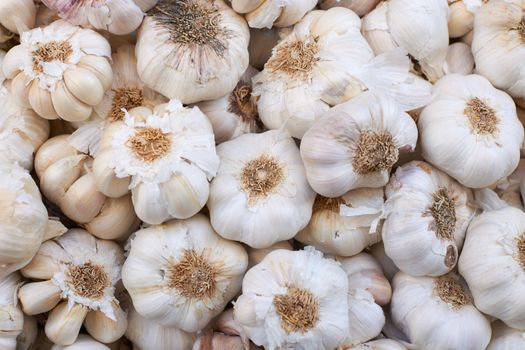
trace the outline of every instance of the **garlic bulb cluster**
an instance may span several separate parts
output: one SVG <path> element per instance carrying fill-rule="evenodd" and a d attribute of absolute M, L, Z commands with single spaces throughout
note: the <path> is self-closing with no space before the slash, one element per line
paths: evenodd
<path fill-rule="evenodd" d="M 443 64 L 446 58 L 449 39 L 447 26 L 448 8 L 446 0 L 389 0 L 380 3 L 374 10 L 364 17 L 362 31 L 364 36 L 376 54 L 384 53 L 396 47 L 402 47 L 406 49 L 413 59 L 417 61 L 423 74 L 427 77 L 430 82 L 434 82 L 444 75 Z"/>
<path fill-rule="evenodd" d="M 384 215 L 384 194 L 382 188 L 360 188 L 348 192 L 342 196 L 334 198 L 328 198 L 317 194 L 312 211 L 312 218 L 306 227 L 293 238 L 304 244 L 314 246 L 325 253 L 343 256 L 352 256 L 357 254 L 367 247 L 382 240 L 379 224 Z"/>
<path fill-rule="evenodd" d="M 482 4 L 489 0 L 448 0 L 449 6 L 448 28 L 449 36 L 452 38 L 456 38 L 461 37 L 469 33 L 474 28 L 474 20 L 475 14 Z"/>
<path fill-rule="evenodd" d="M 80 334 L 75 342 L 70 345 L 63 346 L 59 345 L 55 345 L 49 350 L 110 350 L 111 348 L 95 340 L 89 336 L 84 334 Z"/>
<path fill-rule="evenodd" d="M 63 213 L 69 218 L 79 224 L 94 236 L 104 239 L 124 239 L 138 228 L 139 222 L 134 213 L 133 205 L 129 195 L 118 198 L 109 198 L 98 190 L 96 184 L 96 178 L 92 168 L 93 159 L 89 155 L 81 153 L 67 141 L 69 135 L 60 135 L 50 139 L 43 144 L 38 151 L 35 158 L 35 170 L 40 182 L 40 188 L 43 194 L 53 203 L 59 206 Z"/>
<path fill-rule="evenodd" d="M 299 151 L 293 139 L 285 132 L 274 130 L 258 134 L 246 134 L 217 146 L 217 152 L 221 160 L 217 175 L 213 180 L 210 187 L 210 197 L 207 204 L 214 229 L 224 238 L 242 242 L 254 248 L 266 248 L 279 241 L 290 239 L 306 226 L 311 217 L 315 194 L 308 184 Z"/>
<path fill-rule="evenodd" d="M 116 283 L 120 281 L 121 268 L 124 258 L 122 250 L 115 242 L 97 239 L 83 229 L 72 229 L 59 238 L 44 242 L 31 262 L 20 271 L 25 277 L 40 280 L 22 285 L 18 294 L 23 311 L 30 316 L 50 311 L 45 327 L 45 335 L 57 345 L 71 345 L 76 341 L 82 324 L 91 336 L 101 342 L 108 343 L 116 341 L 124 334 L 127 324 L 126 316 L 114 295 Z"/>
<path fill-rule="evenodd" d="M 503 350 L 520 349 L 525 347 L 525 334 L 523 330 L 519 330 L 507 327 L 503 322 L 499 321 L 492 322 L 492 338 L 486 350 Z"/>
<path fill-rule="evenodd" d="M 474 69 L 474 58 L 472 54 L 470 46 L 461 42 L 457 42 L 452 44 L 448 47 L 446 59 L 444 65 L 443 70 L 445 74 L 461 74 L 465 75 L 472 74 Z"/>
<path fill-rule="evenodd" d="M 17 291 L 21 283 L 21 279 L 19 273 L 14 273 L 1 278 L 0 279 L 0 348 L 4 350 L 13 350 L 17 349 L 17 338 L 22 332 L 24 325 L 24 315 L 17 302 Z"/>
<path fill-rule="evenodd" d="M 277 250 L 270 253 L 257 265 L 248 270 L 242 283 L 242 294 L 234 304 L 234 317 L 239 322 L 253 342 L 269 350 L 282 349 L 333 349 L 342 343 L 348 334 L 349 317 L 348 308 L 348 277 L 335 261 L 323 258 L 321 253 L 310 247 L 300 251 Z"/>
<path fill-rule="evenodd" d="M 149 11 L 138 33 L 136 49 L 139 76 L 144 83 L 154 90 L 172 99 L 180 100 L 186 104 L 206 100 L 212 100 L 223 96 L 225 92 L 232 91 L 247 68 L 249 57 L 248 53 L 249 33 L 248 26 L 242 17 L 237 14 L 222 0 L 182 0 L 178 1 L 160 0 L 154 8 Z"/>
<path fill-rule="evenodd" d="M 410 152 L 414 150 L 418 135 L 416 124 L 408 114 L 403 112 L 393 100 L 369 92 L 365 92 L 345 103 L 340 104 L 327 112 L 307 131 L 302 140 L 300 149 L 309 183 L 316 192 L 327 197 L 338 197 L 353 189 L 363 187 L 383 187 L 388 181 L 391 168 L 398 160 L 399 152 Z"/>
<path fill-rule="evenodd" d="M 400 270 L 413 276 L 440 276 L 452 270 L 456 265 L 468 226 L 475 213 L 471 192 L 444 173 L 424 162 L 418 161 L 413 161 L 398 168 L 386 187 L 386 217 L 382 231 L 383 242 L 386 254 L 391 258 Z"/>
<path fill-rule="evenodd" d="M 423 158 L 467 187 L 478 188 L 486 187 L 509 175 L 517 166 L 520 156 L 520 147 L 524 139 L 523 127 L 517 117 L 515 104 L 508 94 L 493 87 L 487 79 L 479 75 L 462 75 L 452 74 L 444 77 L 436 83 L 434 89 L 435 99 L 423 109 L 419 116 L 418 123 Z"/>
<path fill-rule="evenodd" d="M 33 0 L 18 0 L 14 1 L 0 1 L 0 42 L 4 42 L 12 38 L 14 34 L 19 34 L 34 27 L 35 23 L 37 9 Z"/>
<path fill-rule="evenodd" d="M 19 45 L 9 50 L 3 62 L 3 71 L 8 79 L 12 79 L 11 86 L 11 91 L 18 104 L 30 107 L 38 114 L 45 119 L 55 119 L 59 118 L 69 121 L 80 121 L 89 118 L 94 107 L 102 101 L 104 91 L 110 88 L 112 80 L 112 70 L 108 60 L 111 54 L 111 49 L 104 37 L 92 30 L 74 26 L 64 21 L 56 21 L 45 27 L 37 28 L 21 34 Z"/>
<path fill-rule="evenodd" d="M 154 7 L 158 0 L 90 0 L 81 1 L 69 0 L 41 0 L 49 9 L 57 11 L 59 16 L 73 24 L 85 27 L 93 27 L 97 29 L 104 30 L 114 34 L 121 35 L 127 34 L 132 32 L 138 28 L 142 22 L 144 16 L 144 12 L 149 10 Z"/>
<path fill-rule="evenodd" d="M 253 28 L 272 28 L 272 26 L 281 27 L 287 27 L 299 22 L 304 15 L 314 8 L 317 4 L 317 0 L 289 0 L 285 1 L 275 0 L 231 0 L 232 7 L 237 13 L 244 14 L 249 26 Z"/>
<path fill-rule="evenodd" d="M 197 213 L 205 204 L 208 199 L 209 189 L 209 181 L 216 173 L 219 162 L 215 149 L 214 137 L 210 123 L 202 112 L 197 107 L 186 108 L 178 101 L 172 100 L 168 103 L 158 105 L 153 108 L 144 106 L 134 108 L 124 112 L 125 116 L 121 121 L 114 122 L 104 130 L 99 151 L 93 162 L 93 174 L 98 190 L 109 197 L 118 198 L 125 195 L 131 190 L 133 205 L 137 216 L 143 221 L 149 224 L 159 224 L 171 218 L 187 218 Z"/>
<path fill-rule="evenodd" d="M 395 323 L 410 339 L 418 348 L 429 350 L 456 349 L 475 350 L 485 349 L 490 340 L 491 334 L 490 324 L 486 317 L 474 307 L 472 297 L 467 286 L 459 275 L 452 273 L 438 277 L 412 277 L 400 271 L 393 280 L 393 291 L 391 307 L 392 317 Z"/>
<path fill-rule="evenodd" d="M 135 308 L 139 314 L 169 327 L 176 327 L 187 332 L 196 332 L 204 328 L 212 318 L 221 313 L 229 301 L 240 291 L 242 278 L 248 263 L 248 257 L 244 248 L 238 243 L 225 240 L 215 233 L 207 218 L 199 214 L 185 220 L 174 220 L 159 226 L 153 226 L 138 231 L 132 240 L 129 255 L 123 267 L 122 276 L 123 282 L 131 297 Z"/>
<path fill-rule="evenodd" d="M 374 9 L 381 0 L 357 0 L 359 1 L 353 0 L 320 0 L 319 5 L 321 9 L 328 9 L 334 7 L 345 7 L 351 10 L 361 17 L 367 14 Z"/>

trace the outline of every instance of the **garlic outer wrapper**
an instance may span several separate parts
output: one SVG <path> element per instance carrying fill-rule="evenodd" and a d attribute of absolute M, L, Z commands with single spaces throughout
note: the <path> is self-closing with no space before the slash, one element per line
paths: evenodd
<path fill-rule="evenodd" d="M 242 284 L 242 294 L 234 304 L 234 316 L 247 333 L 252 342 L 269 350 L 292 348 L 318 350 L 334 348 L 341 344 L 348 334 L 348 278 L 337 262 L 330 259 L 324 259 L 322 253 L 308 246 L 305 250 L 297 251 L 276 250 L 268 254 L 261 263 L 253 267 L 245 274 Z"/>
<path fill-rule="evenodd" d="M 2 28 L 2 31 L 6 30 L 12 33 L 19 34 L 32 28 L 35 26 L 35 22 L 37 9 L 33 0 L 19 0 L 15 1 L 2 1 L 0 4 L 0 24 Z"/>
<path fill-rule="evenodd" d="M 525 335 L 523 330 L 519 330 L 508 327 L 501 321 L 498 320 L 492 323 L 492 337 L 491 341 L 486 349 L 489 350 L 502 350 L 519 349 L 525 347 Z"/>
<path fill-rule="evenodd" d="M 272 28 L 272 26 L 281 27 L 288 27 L 298 22 L 310 11 L 317 5 L 317 0 L 289 0 L 285 1 L 275 0 L 231 0 L 233 10 L 241 14 L 244 14 L 249 26 L 253 28 Z"/>
<path fill-rule="evenodd" d="M 381 229 L 380 223 L 384 216 L 384 193 L 382 188 L 360 188 L 348 192 L 340 197 L 330 199 L 317 194 L 313 207 L 311 220 L 305 228 L 294 238 L 304 244 L 314 246 L 325 253 L 343 256 L 352 256 L 359 253 L 368 246 L 381 241 Z"/>
<path fill-rule="evenodd" d="M 361 0 L 357 1 L 353 0 L 321 0 L 319 4 L 320 8 L 325 10 L 334 7 L 345 7 L 353 11 L 360 17 L 365 15 L 374 9 L 376 5 L 381 1 L 379 0 Z"/>
<path fill-rule="evenodd" d="M 55 345 L 49 350 L 110 350 L 110 348 L 104 344 L 95 340 L 89 336 L 84 334 L 80 334 L 76 341 L 73 344 L 65 346 Z"/>
<path fill-rule="evenodd" d="M 438 277 L 412 277 L 400 271 L 393 279 L 393 292 L 391 304 L 392 317 L 396 325 L 407 334 L 413 344 L 422 349 L 430 350 L 453 349 L 476 350 L 485 349 L 490 340 L 491 332 L 490 324 L 486 317 L 474 307 L 468 287 L 459 275 L 452 273 Z"/>
<path fill-rule="evenodd" d="M 266 255 L 275 250 L 282 249 L 292 251 L 294 246 L 288 241 L 282 241 L 274 244 L 267 248 L 257 249 L 252 248 L 247 246 L 247 250 L 249 261 L 248 269 L 259 263 L 263 260 Z"/>
<path fill-rule="evenodd" d="M 109 61 L 111 50 L 109 43 L 99 34 L 92 30 L 74 26 L 62 20 L 53 22 L 48 26 L 21 33 L 20 45 L 13 47 L 7 54 L 3 62 L 3 71 L 8 79 L 13 79 L 11 83 L 11 91 L 17 103 L 27 107 L 31 107 L 37 114 L 46 119 L 55 119 L 59 118 L 69 121 L 79 121 L 87 119 L 91 114 L 93 107 L 99 104 L 102 100 L 104 92 L 111 86 L 112 76 L 112 70 Z"/>
<path fill-rule="evenodd" d="M 474 69 L 474 58 L 472 54 L 470 46 L 461 42 L 457 42 L 452 44 L 448 47 L 446 59 L 443 70 L 445 74 L 461 74 L 465 75 L 472 74 Z"/>
<path fill-rule="evenodd" d="M 248 257 L 244 248 L 238 243 L 225 240 L 215 233 L 207 218 L 199 214 L 189 219 L 170 221 L 162 225 L 149 227 L 138 231 L 131 242 L 131 248 L 122 272 L 123 282 L 131 297 L 135 308 L 139 314 L 169 327 L 176 327 L 188 332 L 196 332 L 204 328 L 212 318 L 221 313 L 229 301 L 240 291 L 242 278 L 248 263 Z"/>
<path fill-rule="evenodd" d="M 327 197 L 340 197 L 350 190 L 362 187 L 383 187 L 388 181 L 391 168 L 397 161 L 400 152 L 412 152 L 415 148 L 418 135 L 416 124 L 408 114 L 401 111 L 396 102 L 384 96 L 374 94 L 366 91 L 349 101 L 332 108 L 327 112 L 307 131 L 302 140 L 300 149 L 309 183 L 316 192 Z"/>
<path fill-rule="evenodd" d="M 313 203 L 315 196 L 307 181 L 303 164 L 295 142 L 286 132 L 273 130 L 258 134 L 245 134 L 233 140 L 221 144 L 216 148 L 221 161 L 217 175 L 213 180 L 210 187 L 210 197 L 207 204 L 210 214 L 211 223 L 218 234 L 227 239 L 243 242 L 253 248 L 266 248 L 277 242 L 290 239 L 306 226 L 311 217 Z"/>
<path fill-rule="evenodd" d="M 458 38 L 473 30 L 474 25 L 474 18 L 477 11 L 487 0 L 448 0 L 449 6 L 448 28 L 449 36 L 452 38 Z"/>
<path fill-rule="evenodd" d="M 4 277 L 0 278 L 0 348 L 4 350 L 13 350 L 17 349 L 17 337 L 22 333 L 24 322 L 24 315 L 20 307 L 17 302 L 17 290 L 22 282 L 19 273 L 13 273 Z"/>
<path fill-rule="evenodd" d="M 436 83 L 434 89 L 435 99 L 423 109 L 419 116 L 418 123 L 423 158 L 430 163 L 454 178 L 464 186 L 475 188 L 486 187 L 509 175 L 518 165 L 520 154 L 520 147 L 524 138 L 523 127 L 517 117 L 515 104 L 508 94 L 493 87 L 487 79 L 482 76 L 473 74 L 464 76 L 451 73 Z"/>

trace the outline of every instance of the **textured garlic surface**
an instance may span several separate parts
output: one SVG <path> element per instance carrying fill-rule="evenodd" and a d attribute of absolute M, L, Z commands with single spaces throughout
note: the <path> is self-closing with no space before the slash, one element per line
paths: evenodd
<path fill-rule="evenodd" d="M 316 192 L 324 196 L 333 198 L 341 196 L 350 190 L 363 187 L 371 187 L 376 188 L 384 186 L 388 181 L 391 168 L 398 160 L 399 152 L 412 152 L 415 147 L 418 135 L 416 125 L 411 117 L 402 111 L 394 101 L 370 92 L 366 92 L 345 103 L 339 105 L 326 112 L 306 133 L 301 143 L 301 154 L 309 183 Z"/>
<path fill-rule="evenodd" d="M 379 0 L 361 0 L 357 1 L 353 0 L 320 0 L 319 5 L 321 9 L 328 9 L 334 7 L 345 7 L 355 12 L 358 16 L 362 17 L 374 9 L 376 5 L 381 1 Z"/>
<path fill-rule="evenodd" d="M 308 184 L 298 148 L 289 134 L 275 130 L 257 134 L 245 134 L 233 140 L 220 144 L 216 149 L 221 161 L 218 172 L 210 187 L 210 198 L 207 204 L 214 229 L 224 238 L 242 242 L 254 248 L 266 248 L 279 241 L 290 239 L 306 226 L 311 216 L 315 195 Z"/>
<path fill-rule="evenodd" d="M 310 349 L 329 349 L 339 346 L 348 334 L 348 279 L 345 273 L 335 261 L 323 258 L 322 253 L 308 246 L 305 250 L 298 251 L 276 250 L 267 255 L 262 262 L 248 270 L 242 284 L 242 293 L 234 305 L 234 318 L 239 322 L 253 342 L 269 350 L 285 348 Z"/>
<path fill-rule="evenodd" d="M 17 337 L 22 333 L 24 325 L 24 315 L 20 307 L 17 302 L 17 298 L 16 294 L 20 283 L 22 282 L 19 273 L 14 273 L 6 276 L 0 277 L 0 348 L 4 350 L 13 350 L 17 349 Z"/>
<path fill-rule="evenodd" d="M 501 321 L 496 321 L 492 323 L 492 337 L 490 342 L 486 350 L 502 350 L 519 349 L 525 347 L 525 334 L 523 330 L 514 329 L 507 326 Z"/>
<path fill-rule="evenodd" d="M 223 239 L 215 233 L 207 218 L 200 214 L 185 220 L 174 220 L 158 226 L 153 226 L 138 231 L 131 242 L 131 248 L 122 272 L 123 282 L 133 301 L 134 306 L 138 313 L 167 327 L 176 327 L 188 332 L 196 332 L 204 328 L 212 318 L 221 313 L 229 301 L 240 291 L 242 278 L 248 263 L 248 256 L 242 245 Z"/>
<path fill-rule="evenodd" d="M 30 316 L 50 311 L 45 327 L 46 336 L 57 345 L 72 345 L 76 341 L 82 324 L 93 338 L 104 343 L 109 343 L 117 340 L 124 334 L 127 324 L 126 315 L 119 305 L 119 301 L 115 297 L 115 285 L 121 280 L 121 269 L 124 258 L 122 250 L 115 242 L 97 239 L 86 231 L 81 229 L 72 229 L 60 237 L 43 243 L 32 261 L 20 271 L 25 277 L 37 280 L 23 285 L 18 294 L 23 311 Z"/>
<path fill-rule="evenodd" d="M 461 74 L 465 75 L 472 74 L 474 69 L 474 58 L 472 54 L 471 47 L 463 42 L 457 42 L 452 44 L 448 47 L 446 59 L 443 69 L 445 74 Z"/>
<path fill-rule="evenodd" d="M 232 8 L 239 13 L 244 14 L 249 26 L 253 28 L 272 28 L 272 26 L 281 27 L 288 27 L 298 22 L 306 14 L 316 6 L 318 0 L 289 0 L 285 1 L 275 0 L 231 0 Z"/>

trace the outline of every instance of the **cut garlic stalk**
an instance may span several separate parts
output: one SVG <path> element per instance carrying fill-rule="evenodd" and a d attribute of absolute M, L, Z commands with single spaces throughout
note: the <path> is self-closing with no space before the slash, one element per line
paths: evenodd
<path fill-rule="evenodd" d="M 16 294 L 20 284 L 21 284 L 21 279 L 19 273 L 14 273 L 0 278 L 0 348 L 3 350 L 13 350 L 18 349 L 17 344 L 17 337 L 22 333 L 24 325 L 24 315 L 19 305 L 17 305 L 17 299 Z"/>
<path fill-rule="evenodd" d="M 318 0 L 289 0 L 285 1 L 275 0 L 231 0 L 233 10 L 239 13 L 244 14 L 250 27 L 255 28 L 272 28 L 272 26 L 281 27 L 288 27 L 298 22 L 306 14 L 316 6 Z"/>

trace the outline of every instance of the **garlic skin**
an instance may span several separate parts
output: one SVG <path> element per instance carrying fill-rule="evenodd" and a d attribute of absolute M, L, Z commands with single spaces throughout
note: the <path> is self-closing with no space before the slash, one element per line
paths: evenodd
<path fill-rule="evenodd" d="M 401 343 L 397 341 L 390 339 L 379 339 L 365 343 L 355 346 L 348 348 L 344 348 L 344 350 L 407 350 L 407 348 Z"/>
<path fill-rule="evenodd" d="M 316 192 L 326 197 L 340 197 L 350 190 L 363 187 L 370 187 L 375 188 L 384 186 L 388 181 L 391 168 L 397 161 L 400 152 L 410 152 L 414 150 L 418 135 L 417 127 L 413 120 L 408 114 L 401 111 L 395 101 L 369 92 L 365 92 L 349 101 L 332 108 L 321 117 L 306 133 L 301 143 L 300 149 L 309 183 Z"/>
<path fill-rule="evenodd" d="M 304 244 L 313 246 L 327 254 L 333 254 L 341 256 L 352 256 L 359 253 L 368 246 L 381 241 L 381 234 L 379 224 L 384 215 L 384 194 L 382 188 L 360 188 L 348 192 L 341 197 L 333 198 L 328 198 L 317 195 L 313 207 L 311 220 L 305 228 L 299 232 L 295 239 Z"/>
<path fill-rule="evenodd" d="M 251 67 L 249 67 L 240 79 L 233 91 L 226 95 L 218 99 L 211 101 L 204 101 L 196 104 L 203 113 L 207 116 L 211 123 L 217 144 L 233 139 L 245 133 L 255 133 L 261 130 L 256 103 L 256 99 L 252 94 L 252 77 L 256 75 L 258 71 Z"/>
<path fill-rule="evenodd" d="M 233 336 L 216 332 L 211 332 L 209 333 L 205 333 L 199 336 L 195 342 L 192 348 L 194 350 L 203 350 L 207 349 L 216 350 L 262 350 L 262 348 L 254 345 L 250 343 L 247 347 L 243 344 L 241 339 L 237 336 Z"/>
<path fill-rule="evenodd" d="M 112 71 L 108 60 L 111 54 L 109 43 L 99 34 L 89 29 L 83 29 L 60 20 L 42 28 L 38 28 L 22 33 L 20 37 L 21 44 L 13 48 L 7 53 L 3 62 L 3 72 L 8 79 L 13 79 L 11 83 L 11 91 L 17 103 L 23 106 L 32 108 L 37 114 L 46 119 L 55 119 L 59 118 L 69 121 L 79 121 L 87 119 L 91 114 L 94 106 L 98 105 L 102 100 L 104 92 L 111 86 L 105 83 L 112 80 Z"/>
<path fill-rule="evenodd" d="M 153 108 L 142 106 L 126 111 L 123 120 L 114 122 L 104 130 L 100 145 L 100 150 L 93 163 L 94 178 L 99 191 L 112 198 L 118 198 L 131 191 L 133 205 L 138 218 L 149 224 L 159 224 L 171 218 L 187 218 L 197 213 L 207 202 L 209 191 L 209 181 L 216 173 L 219 163 L 215 148 L 214 136 L 211 125 L 204 114 L 197 107 L 185 108 L 180 101 L 172 100 L 168 103 L 158 105 Z"/>
<path fill-rule="evenodd" d="M 35 346 L 37 339 L 39 329 L 35 317 L 24 315 L 24 319 L 22 332 L 18 336 L 16 339 L 17 345 L 16 350 L 32 350 Z M 15 297 L 16 300 L 16 294 Z"/>
<path fill-rule="evenodd" d="M 349 318 L 348 313 L 348 277 L 335 261 L 323 258 L 322 253 L 308 246 L 305 250 L 297 251 L 276 250 L 267 255 L 260 264 L 253 267 L 245 274 L 242 284 L 242 294 L 234 304 L 234 317 L 246 331 L 251 341 L 269 350 L 282 349 L 305 349 L 318 350 L 335 348 L 342 343 L 348 333 Z"/>
<path fill-rule="evenodd" d="M 436 83 L 434 89 L 435 99 L 423 109 L 418 120 L 418 124 L 423 158 L 430 163 L 454 178 L 464 186 L 474 188 L 486 187 L 509 175 L 518 165 L 520 154 L 520 147 L 524 138 L 523 127 L 517 118 L 515 103 L 505 92 L 495 89 L 485 77 L 478 75 L 463 75 L 452 74 L 446 76 Z"/>
<path fill-rule="evenodd" d="M 53 345 L 53 347 L 49 350 L 110 350 L 110 348 L 102 343 L 95 340 L 89 336 L 84 334 L 80 334 L 75 342 L 70 345 L 64 346 L 57 345 Z"/>
<path fill-rule="evenodd" d="M 3 350 L 13 350 L 17 349 L 17 337 L 22 333 L 24 322 L 24 315 L 19 305 L 17 305 L 17 299 L 16 294 L 20 284 L 22 283 L 19 273 L 14 273 L 1 278 L 0 279 L 0 348 Z"/>
<path fill-rule="evenodd" d="M 444 75 L 443 67 L 446 57 L 449 40 L 447 27 L 448 9 L 447 0 L 390 0 L 379 3 L 375 9 L 363 18 L 362 33 L 376 54 L 384 53 L 396 47 L 404 47 L 413 58 L 419 62 L 422 72 L 430 82 L 434 82 Z"/>
<path fill-rule="evenodd" d="M 465 75 L 472 74 L 474 69 L 474 58 L 470 46 L 464 43 L 460 42 L 452 43 L 448 48 L 447 53 L 446 60 L 444 64 L 443 70 L 445 74 L 460 74 Z"/>
<path fill-rule="evenodd" d="M 360 32 L 361 22 L 358 16 L 350 10 L 342 7 L 336 7 L 326 11 L 316 10 L 311 12 L 295 25 L 292 32 L 275 46 L 271 57 L 265 65 L 263 71 L 253 78 L 253 94 L 259 97 L 257 104 L 261 120 L 268 129 L 286 129 L 294 138 L 302 138 L 307 129 L 327 111 L 330 107 L 349 100 L 366 90 L 385 93 L 394 97 L 404 110 L 410 110 L 425 105 L 431 96 L 431 86 L 428 82 L 409 74 L 410 62 L 405 50 L 400 48 L 376 57 Z"/>
<path fill-rule="evenodd" d="M 525 335 L 523 330 L 519 330 L 507 327 L 504 323 L 498 320 L 492 323 L 492 338 L 486 350 L 507 350 L 525 348 Z"/>
<path fill-rule="evenodd" d="M 147 86 L 169 98 L 181 100 L 185 105 L 205 100 L 212 100 L 222 97 L 227 91 L 232 91 L 248 66 L 249 56 L 248 52 L 249 34 L 248 26 L 242 17 L 237 14 L 222 0 L 186 0 L 180 1 L 160 0 L 158 4 L 148 13 L 138 33 L 136 49 L 138 75 Z M 203 18 L 196 22 L 194 18 Z"/>
<path fill-rule="evenodd" d="M 362 17 L 372 11 L 381 0 L 321 0 L 319 4 L 320 8 L 325 10 L 334 7 L 345 7 L 353 11 L 360 17 Z"/>
<path fill-rule="evenodd" d="M 257 249 L 252 248 L 247 246 L 247 251 L 249 259 L 249 263 L 248 268 L 250 268 L 258 264 L 271 252 L 275 250 L 282 249 L 292 251 L 294 246 L 288 241 L 282 241 L 274 244 L 267 248 Z"/>
<path fill-rule="evenodd" d="M 300 21 L 303 16 L 313 9 L 317 4 L 317 0 L 289 0 L 285 1 L 273 0 L 231 0 L 233 10 L 240 14 L 244 14 L 250 28 L 272 28 L 272 26 L 279 27 L 288 27 Z"/>
<path fill-rule="evenodd" d="M 472 195 L 470 191 L 459 184 L 447 175 L 427 163 L 419 161 L 413 161 L 398 168 L 386 187 L 386 217 L 382 231 L 383 242 L 386 254 L 390 257 L 400 270 L 413 276 L 439 276 L 447 273 L 455 268 L 468 226 L 475 213 L 475 209 L 472 204 Z"/>
<path fill-rule="evenodd" d="M 287 133 L 274 130 L 258 134 L 245 134 L 233 140 L 220 144 L 216 149 L 221 161 L 217 174 L 210 186 L 210 197 L 207 204 L 210 214 L 211 223 L 218 234 L 227 239 L 243 242 L 253 248 L 266 248 L 277 242 L 290 239 L 306 226 L 311 217 L 315 194 L 308 184 L 302 162 L 295 142 Z"/>
<path fill-rule="evenodd" d="M 93 27 L 100 30 L 105 30 L 117 35 L 124 35 L 135 31 L 141 24 L 145 12 L 154 7 L 158 0 L 89 0 L 85 1 L 63 0 L 41 0 L 47 7 L 58 12 L 60 17 L 75 25 L 79 25 L 85 27 Z"/>
<path fill-rule="evenodd" d="M 212 318 L 221 313 L 227 304 L 240 290 L 242 278 L 248 263 L 248 257 L 245 250 L 240 244 L 223 239 L 215 233 L 207 218 L 198 214 L 189 219 L 171 221 L 159 226 L 153 226 L 137 231 L 131 242 L 131 249 L 122 271 L 123 282 L 133 301 L 134 306 L 138 313 L 168 327 L 176 327 L 187 332 L 196 332 L 204 328 Z"/>
<path fill-rule="evenodd" d="M 463 249 L 458 264 L 460 273 L 465 279 L 472 293 L 476 307 L 484 313 L 495 317 L 506 323 L 509 327 L 521 329 L 525 329 L 525 298 L 522 292 L 522 285 L 525 278 L 524 260 L 525 254 L 524 236 L 525 226 L 525 212 L 512 207 L 504 207 L 500 209 L 485 212 L 473 219 L 468 229 Z"/>
<path fill-rule="evenodd" d="M 127 324 L 126 316 L 114 294 L 116 285 L 120 280 L 121 267 L 124 259 L 122 250 L 115 242 L 97 239 L 86 231 L 81 229 L 71 229 L 61 237 L 43 243 L 33 260 L 20 271 L 25 277 L 40 280 L 36 282 L 30 282 L 21 287 L 18 294 L 24 314 L 34 315 L 50 311 L 45 327 L 46 336 L 56 344 L 64 346 L 73 344 L 77 339 L 79 330 L 83 324 L 90 335 L 100 342 L 109 343 L 117 340 L 124 334 Z"/>
<path fill-rule="evenodd" d="M 452 273 L 439 277 L 412 277 L 400 271 L 393 279 L 393 292 L 391 306 L 392 317 L 396 325 L 410 338 L 411 342 L 419 348 L 427 350 L 455 349 L 476 350 L 485 349 L 490 340 L 491 332 L 490 324 L 486 317 L 474 307 L 470 293 L 467 286 L 460 276 Z"/>
<path fill-rule="evenodd" d="M 487 0 L 448 0 L 449 6 L 448 29 L 450 38 L 456 38 L 461 37 L 473 30 L 474 24 L 474 18 L 477 11 L 483 4 Z"/>
<path fill-rule="evenodd" d="M 20 34 L 34 27 L 36 16 L 36 6 L 33 0 L 19 0 L 15 1 L 0 1 L 0 24 L 2 28 L 2 31 L 6 30 L 12 33 Z"/>
<path fill-rule="evenodd" d="M 520 159 L 519 163 L 517 167 L 512 174 L 498 182 L 494 190 L 502 200 L 503 200 L 509 205 L 514 207 L 525 211 L 523 203 L 523 194 L 525 194 L 524 188 L 525 182 L 525 159 Z"/>

